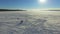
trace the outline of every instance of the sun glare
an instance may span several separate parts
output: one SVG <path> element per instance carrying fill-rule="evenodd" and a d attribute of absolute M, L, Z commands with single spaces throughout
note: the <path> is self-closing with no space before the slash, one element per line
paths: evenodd
<path fill-rule="evenodd" d="M 39 0 L 40 3 L 46 3 L 46 0 Z"/>

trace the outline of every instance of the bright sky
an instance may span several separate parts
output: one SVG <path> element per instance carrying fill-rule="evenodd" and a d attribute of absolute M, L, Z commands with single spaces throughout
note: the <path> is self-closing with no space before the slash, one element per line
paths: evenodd
<path fill-rule="evenodd" d="M 44 1 L 40 0 L 0 0 L 0 8 L 15 8 L 28 9 L 33 9 L 31 8 L 35 9 L 38 8 L 36 9 L 45 8 L 60 8 L 60 0 L 42 0 Z"/>

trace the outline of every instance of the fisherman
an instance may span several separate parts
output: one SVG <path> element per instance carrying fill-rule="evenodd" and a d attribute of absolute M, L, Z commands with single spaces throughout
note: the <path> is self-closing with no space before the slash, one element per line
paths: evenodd
<path fill-rule="evenodd" d="M 19 24 L 22 24 L 23 22 L 23 20 L 21 20 Z"/>
<path fill-rule="evenodd" d="M 16 24 L 18 25 L 21 25 L 23 22 L 23 20 L 21 20 L 20 23 Z"/>

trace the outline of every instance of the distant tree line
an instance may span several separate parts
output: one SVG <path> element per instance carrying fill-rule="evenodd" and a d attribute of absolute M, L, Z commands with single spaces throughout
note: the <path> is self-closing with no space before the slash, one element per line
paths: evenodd
<path fill-rule="evenodd" d="M 60 11 L 60 10 L 41 10 L 44 11 Z"/>
<path fill-rule="evenodd" d="M 0 11 L 25 11 L 27 10 L 22 10 L 18 9 L 20 10 L 16 9 L 0 9 Z"/>

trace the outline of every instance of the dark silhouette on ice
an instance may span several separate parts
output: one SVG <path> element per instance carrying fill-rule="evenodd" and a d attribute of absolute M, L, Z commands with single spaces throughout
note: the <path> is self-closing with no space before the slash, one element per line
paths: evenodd
<path fill-rule="evenodd" d="M 23 20 L 21 20 L 19 24 L 22 24 L 23 22 Z"/>
<path fill-rule="evenodd" d="M 23 22 L 23 20 L 21 20 L 20 23 L 17 24 L 17 26 L 21 25 Z"/>

